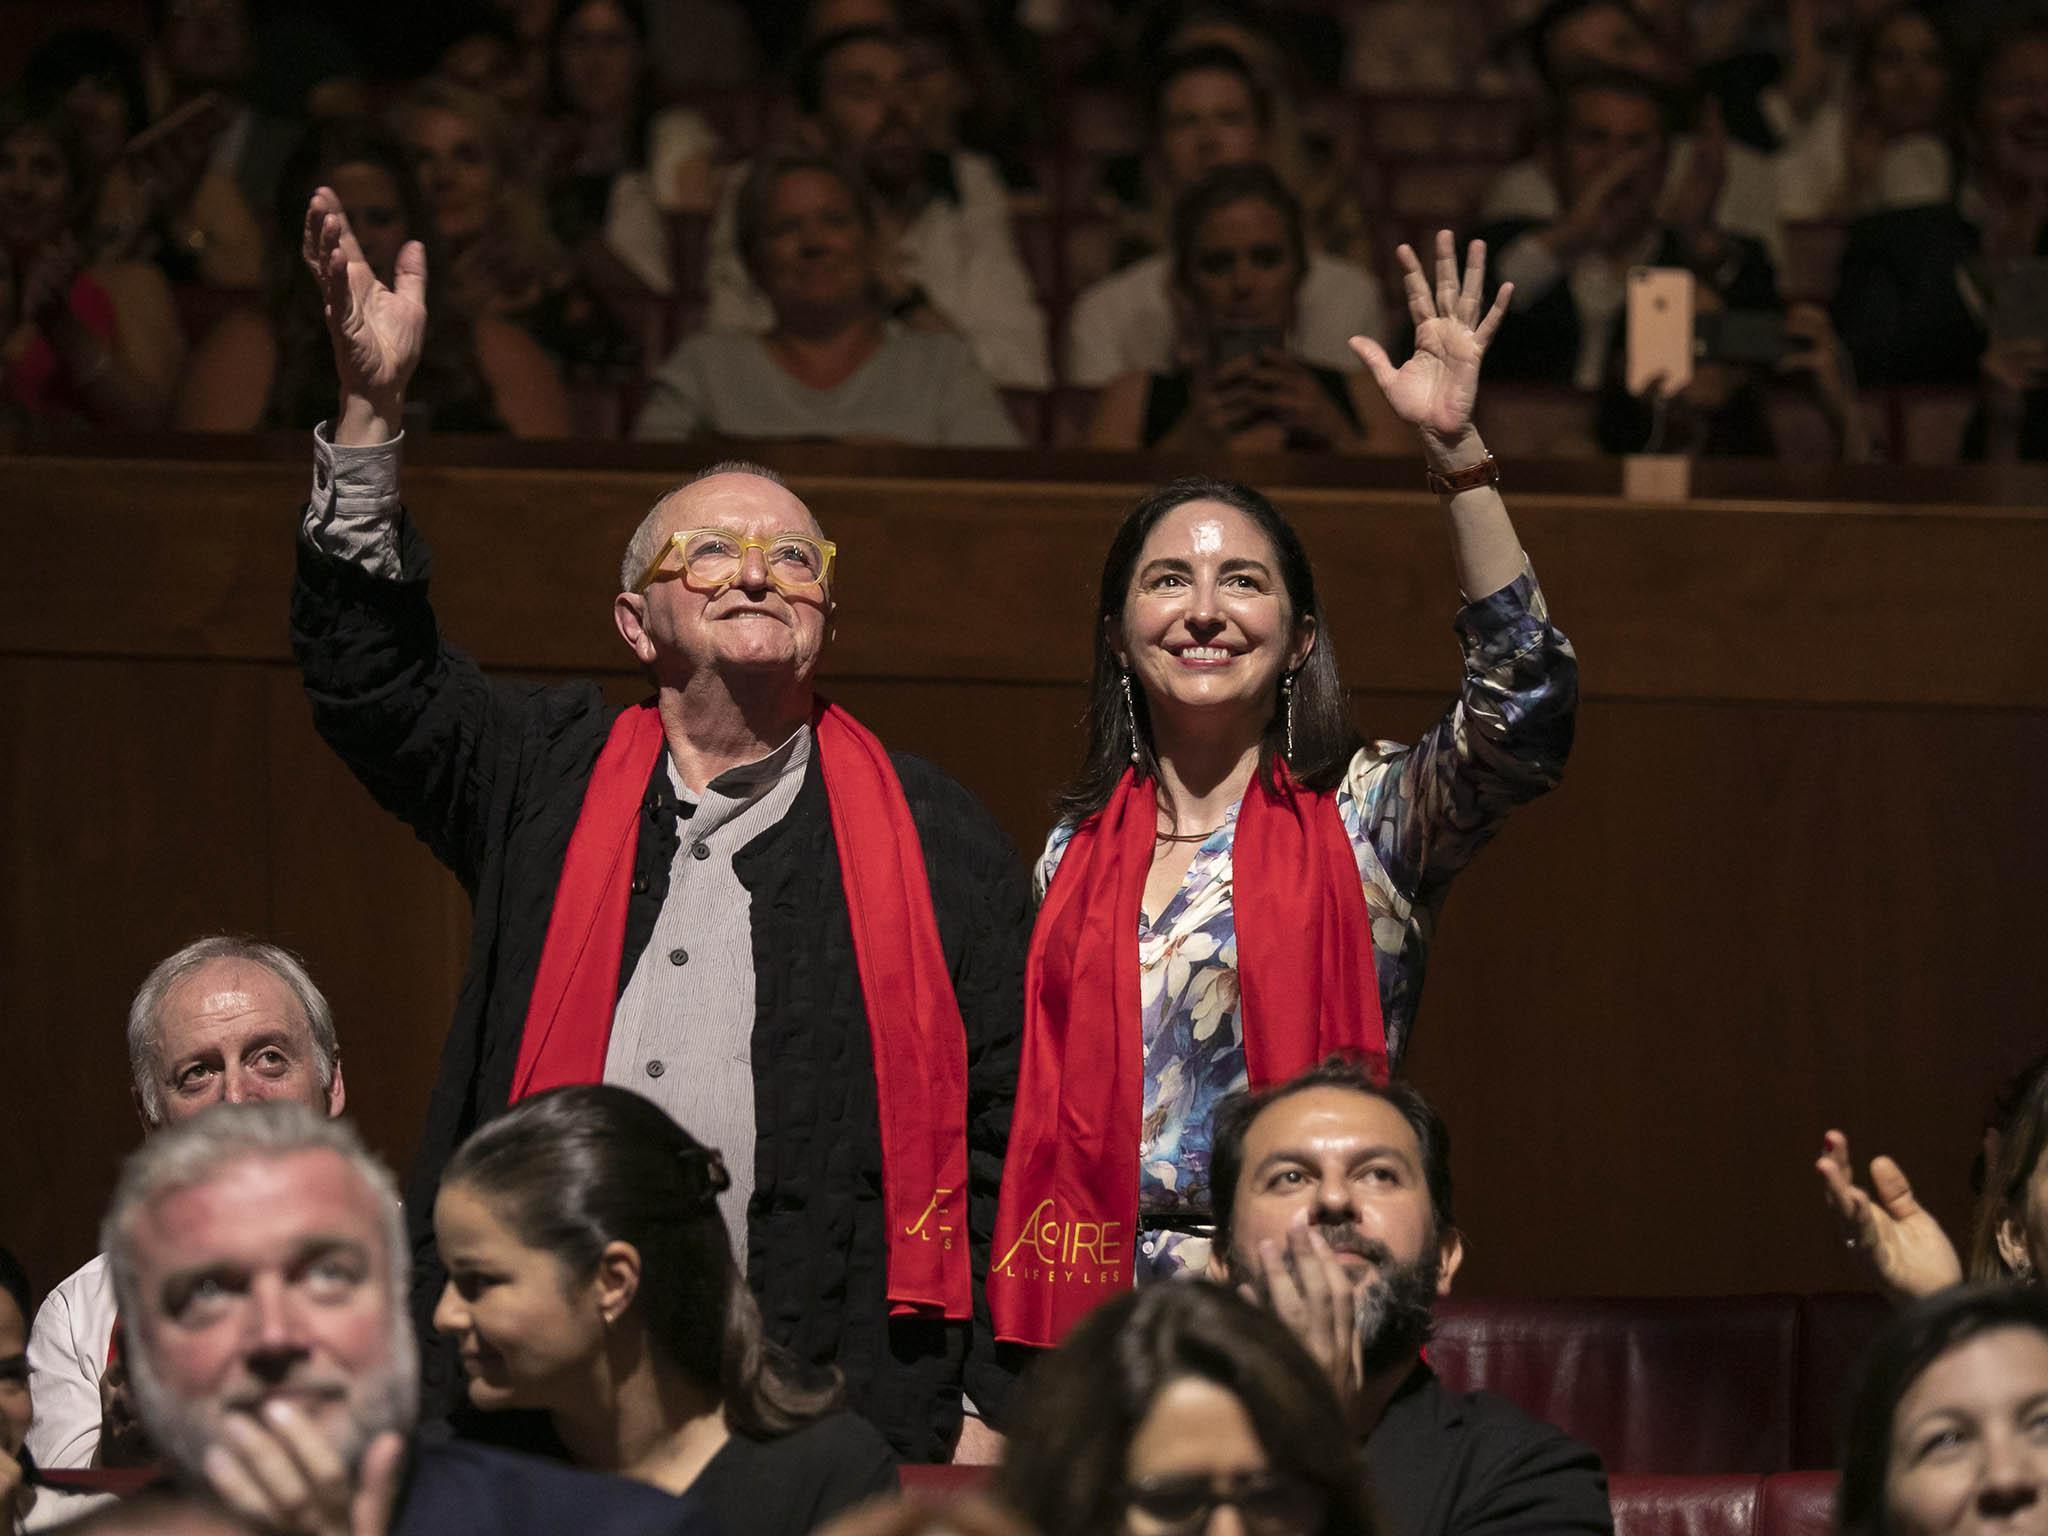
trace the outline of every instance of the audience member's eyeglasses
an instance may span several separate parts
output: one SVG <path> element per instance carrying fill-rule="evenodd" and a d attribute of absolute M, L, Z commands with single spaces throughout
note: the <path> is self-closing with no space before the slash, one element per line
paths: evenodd
<path fill-rule="evenodd" d="M 727 529 L 705 528 L 675 532 L 664 543 L 632 590 L 639 593 L 662 577 L 686 576 L 693 583 L 722 591 L 738 580 L 749 551 L 760 551 L 768 579 L 784 594 L 811 596 L 823 592 L 837 548 L 833 543 L 794 533 L 777 533 L 762 540 Z"/>
<path fill-rule="evenodd" d="M 1124 1505 L 1162 1535 L 1198 1532 L 1206 1528 L 1217 1507 L 1230 1505 L 1254 1536 L 1297 1536 L 1317 1530 L 1321 1496 L 1313 1487 L 1287 1474 L 1266 1471 L 1216 1478 L 1200 1473 L 1169 1475 L 1134 1483 L 1123 1490 Z"/>

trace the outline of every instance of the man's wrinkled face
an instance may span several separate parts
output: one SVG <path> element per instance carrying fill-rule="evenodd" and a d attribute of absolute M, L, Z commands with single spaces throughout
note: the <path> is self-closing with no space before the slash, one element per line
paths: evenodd
<path fill-rule="evenodd" d="M 377 1193 L 339 1152 L 311 1149 L 283 1154 L 239 1156 L 190 1185 L 163 1194 L 136 1212 L 130 1234 L 138 1315 L 124 1315 L 131 1378 L 148 1434 L 188 1473 L 199 1476 L 208 1446 L 241 1433 L 236 1416 L 259 1419 L 285 1404 L 309 1419 L 350 1466 L 379 1432 L 409 1428 L 414 1412 L 416 1365 L 403 1298 L 394 1294 L 385 1216 Z"/>
<path fill-rule="evenodd" d="M 240 959 L 218 959 L 205 964 L 171 988 L 160 1005 L 155 1067 L 163 1122 L 182 1121 L 215 1104 L 277 1099 L 301 1103 L 324 1115 L 340 1114 L 346 1095 L 338 1061 L 331 1083 L 323 1083 L 310 1027 L 293 991 L 269 968 Z"/>
<path fill-rule="evenodd" d="M 738 575 L 722 590 L 709 590 L 686 575 L 664 576 L 637 594 L 620 594 L 614 606 L 619 628 L 643 666 L 652 670 L 658 686 L 683 686 L 696 674 L 778 673 L 795 683 L 809 682 L 828 634 L 831 601 L 828 589 L 815 595 L 785 594 L 771 580 L 765 553 L 757 548 L 746 550 Z M 820 527 L 802 502 L 787 489 L 758 475 L 728 472 L 703 480 L 670 496 L 659 510 L 662 533 L 716 527 L 764 541 L 787 532 L 821 539 Z"/>
<path fill-rule="evenodd" d="M 1286 1095 L 1259 1113 L 1246 1132 L 1226 1273 L 1232 1280 L 1251 1284 L 1264 1305 L 1269 1303 L 1261 1269 L 1262 1244 L 1284 1257 L 1290 1228 L 1313 1225 L 1358 1283 L 1358 1332 L 1368 1370 L 1389 1365 L 1424 1342 L 1435 1298 L 1447 1294 L 1461 1254 L 1456 1234 L 1439 1232 L 1426 1183 L 1421 1145 L 1406 1117 L 1389 1101 L 1334 1085 Z"/>

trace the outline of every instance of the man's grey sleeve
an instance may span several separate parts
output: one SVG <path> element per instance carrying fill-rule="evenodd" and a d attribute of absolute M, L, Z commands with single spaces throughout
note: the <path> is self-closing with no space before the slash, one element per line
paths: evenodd
<path fill-rule="evenodd" d="M 312 547 L 329 556 L 349 562 L 371 576 L 396 580 L 403 575 L 398 543 L 399 481 L 404 432 L 384 443 L 365 446 L 334 445 L 327 422 L 314 431 L 315 463 L 312 490 L 302 523 L 302 535 Z"/>

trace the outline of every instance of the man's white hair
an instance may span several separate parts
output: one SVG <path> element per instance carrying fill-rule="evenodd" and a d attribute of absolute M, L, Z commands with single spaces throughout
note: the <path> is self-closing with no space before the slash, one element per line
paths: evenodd
<path fill-rule="evenodd" d="M 636 528 L 627 545 L 621 562 L 619 590 L 630 591 L 652 562 L 662 541 L 662 509 L 670 498 L 708 478 L 730 474 L 753 475 L 787 491 L 787 482 L 777 471 L 752 461 L 733 459 L 715 463 L 661 494 Z"/>
<path fill-rule="evenodd" d="M 198 1474 L 210 1438 L 185 1405 L 165 1387 L 156 1371 L 135 1247 L 135 1227 L 142 1211 L 177 1192 L 205 1185 L 236 1164 L 253 1159 L 270 1162 L 299 1153 L 323 1151 L 338 1155 L 365 1184 L 377 1207 L 386 1250 L 389 1374 L 348 1443 L 338 1448 L 352 1467 L 375 1434 L 385 1429 L 410 1430 L 417 1414 L 419 1360 L 409 1312 L 410 1254 L 396 1182 L 348 1123 L 287 1100 L 218 1105 L 145 1139 L 125 1161 L 100 1231 L 101 1250 L 107 1255 L 120 1317 L 129 1320 L 123 1348 L 146 1431 L 187 1473 Z"/>
<path fill-rule="evenodd" d="M 292 994 L 310 1034 L 317 1078 L 323 1093 L 332 1091 L 339 1049 L 330 1006 L 297 956 L 279 946 L 250 937 L 235 935 L 212 935 L 187 944 L 154 967 L 132 998 L 127 1019 L 127 1043 L 133 1082 L 146 1121 L 153 1129 L 164 1123 L 162 1035 L 164 1001 L 177 986 L 214 961 L 239 961 L 269 970 Z"/>

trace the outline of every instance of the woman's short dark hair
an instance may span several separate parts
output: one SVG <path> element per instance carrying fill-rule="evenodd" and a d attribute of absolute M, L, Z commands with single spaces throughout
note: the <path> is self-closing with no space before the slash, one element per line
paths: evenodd
<path fill-rule="evenodd" d="M 1307 269 L 1308 250 L 1301 204 L 1275 170 L 1262 162 L 1217 166 L 1184 191 L 1174 205 L 1171 224 L 1172 256 L 1175 280 L 1184 288 L 1190 287 L 1195 250 L 1204 223 L 1218 210 L 1246 201 L 1260 202 L 1280 213 L 1298 285 Z"/>
<path fill-rule="evenodd" d="M 1238 51 L 1222 43 L 1205 43 L 1169 52 L 1154 72 L 1149 99 L 1152 137 L 1156 141 L 1164 127 L 1164 97 L 1175 82 L 1188 75 L 1208 72 L 1223 73 L 1237 78 L 1247 91 L 1256 120 L 1262 130 L 1271 128 L 1273 102 L 1269 92 L 1252 67 Z"/>
<path fill-rule="evenodd" d="M 1214 501 L 1234 508 L 1253 520 L 1272 545 L 1295 622 L 1312 620 L 1316 637 L 1308 657 L 1293 677 L 1294 743 L 1291 755 L 1278 697 L 1263 740 L 1257 774 L 1268 791 L 1277 789 L 1277 768 L 1284 762 L 1296 781 L 1318 791 L 1336 787 L 1362 741 L 1352 724 L 1331 632 L 1316 592 L 1312 569 L 1299 536 L 1264 495 L 1238 482 L 1188 475 L 1150 492 L 1128 513 L 1112 539 L 1104 561 L 1096 615 L 1086 754 L 1079 770 L 1057 798 L 1060 817 L 1078 822 L 1102 809 L 1136 751 L 1139 777 L 1159 778 L 1143 691 L 1134 688 L 1132 698 L 1139 728 L 1135 745 L 1125 705 L 1122 670 L 1110 637 L 1121 625 L 1127 594 L 1147 537 L 1171 511 L 1193 501 Z"/>
<path fill-rule="evenodd" d="M 1219 1100 L 1212 1117 L 1210 1202 L 1216 1226 L 1214 1247 L 1227 1255 L 1233 1238 L 1236 1191 L 1243 1165 L 1244 1147 L 1252 1123 L 1270 1106 L 1302 1092 L 1332 1087 L 1389 1103 L 1404 1117 L 1416 1137 L 1437 1234 L 1455 1227 L 1450 1133 L 1440 1114 L 1423 1094 L 1406 1080 L 1377 1081 L 1362 1061 L 1335 1055 L 1289 1079 L 1260 1091 L 1242 1090 Z"/>
<path fill-rule="evenodd" d="M 735 206 L 735 244 L 749 273 L 758 282 L 759 256 L 773 212 L 774 200 L 781 181 L 788 175 L 812 171 L 833 178 L 845 189 L 863 229 L 871 236 L 878 225 L 873 201 L 861 176 L 842 159 L 826 153 L 803 150 L 782 150 L 765 152 L 756 158 L 738 193 Z"/>
<path fill-rule="evenodd" d="M 1886 1503 L 1895 1417 L 1900 1403 L 1925 1371 L 1950 1350 L 1979 1335 L 2010 1328 L 2029 1328 L 2048 1339 L 2048 1294 L 2037 1288 L 1994 1284 L 1956 1286 L 1911 1304 L 1888 1323 L 1866 1353 L 1847 1419 L 1842 1473 L 1836 1499 L 1836 1528 L 1844 1536 L 1889 1536 L 1892 1529 Z"/>
<path fill-rule="evenodd" d="M 114 32 L 98 27 L 72 27 L 52 34 L 34 48 L 24 68 L 23 85 L 30 99 L 40 107 L 57 107 L 77 82 L 88 78 L 110 82 L 123 100 L 127 113 L 127 134 L 132 137 L 148 123 L 149 115 L 141 65 L 135 49 Z"/>
<path fill-rule="evenodd" d="M 757 1438 L 782 1434 L 839 1408 L 844 1398 L 836 1377 L 821 1384 L 800 1382 L 792 1362 L 764 1336 L 758 1310 L 734 1263 L 716 1196 L 728 1183 L 722 1160 L 647 1100 L 617 1086 L 593 1085 L 557 1089 L 530 1097 L 482 1128 L 459 1148 L 444 1174 L 444 1186 L 463 1184 L 483 1198 L 524 1244 L 550 1253 L 579 1281 L 593 1275 L 607 1243 L 632 1244 L 642 1265 L 637 1298 L 652 1346 L 662 1358 L 695 1383 L 721 1393 L 726 1419 L 735 1429 Z"/>
<path fill-rule="evenodd" d="M 1122 1528 L 1129 1446 L 1163 1389 L 1183 1377 L 1209 1381 L 1231 1393 L 1243 1407 L 1273 1467 L 1319 1491 L 1323 1501 L 1317 1536 L 1364 1536 L 1378 1529 L 1368 1500 L 1362 1454 L 1327 1378 L 1283 1323 L 1218 1284 L 1190 1280 L 1160 1283 L 1118 1296 L 1084 1317 L 1057 1351 L 1037 1364 L 1024 1383 L 996 1488 L 1035 1530 L 1067 1536 L 1108 1536 Z"/>

